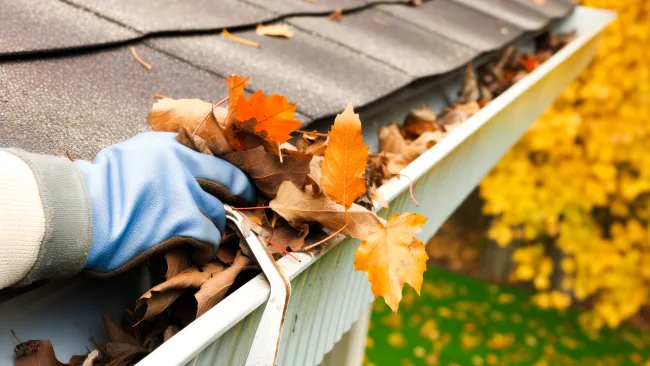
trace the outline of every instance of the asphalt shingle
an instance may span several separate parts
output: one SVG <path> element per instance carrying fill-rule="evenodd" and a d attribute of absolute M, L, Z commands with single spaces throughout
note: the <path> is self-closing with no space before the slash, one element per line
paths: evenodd
<path fill-rule="evenodd" d="M 415 24 L 419 27 L 430 30 L 481 52 L 491 51 L 502 47 L 522 34 L 523 30 L 511 24 L 451 0 L 436 0 L 425 3 L 421 6 L 416 8 L 393 5 L 382 5 L 380 9 L 411 23 Z"/>
<path fill-rule="evenodd" d="M 92 158 L 100 148 L 123 140 L 149 128 L 145 118 L 155 101 L 154 94 L 160 87 L 166 87 L 162 93 L 177 98 L 198 98 L 207 101 L 221 99 L 226 93 L 225 80 L 149 48 L 139 45 L 138 54 L 153 65 L 153 70 L 149 71 L 133 59 L 127 47 L 80 56 L 75 56 L 52 59 L 0 63 L 0 146 L 22 148 L 37 152 L 60 155 L 69 149 L 75 158 Z"/>
<path fill-rule="evenodd" d="M 186 0 L 180 1 L 168 0 L 67 0 L 142 33 L 179 30 L 210 29 L 226 28 L 247 25 L 254 25 L 276 17 L 274 13 L 238 0 Z"/>
<path fill-rule="evenodd" d="M 300 28 L 305 29 L 331 41 L 344 45 L 351 49 L 364 54 L 368 57 L 378 60 L 417 78 L 448 72 L 470 61 L 475 56 L 476 52 L 468 47 L 411 23 L 376 9 L 367 9 L 343 17 L 340 21 L 334 22 L 324 17 L 298 17 L 290 19 L 289 22 Z"/>
<path fill-rule="evenodd" d="M 212 36 L 178 37 L 150 40 L 149 44 L 158 49 L 165 51 L 200 67 L 224 76 L 230 73 L 252 76 L 249 83 L 250 89 L 285 95 L 289 100 L 298 101 L 297 109 L 314 120 L 340 112 L 350 102 L 357 106 L 366 104 L 390 93 L 408 84 L 412 80 L 408 75 L 389 66 L 335 43 L 296 29 L 293 39 L 287 39 L 259 36 L 253 31 L 238 33 L 243 38 L 259 42 L 262 47 L 256 48 L 238 43 L 222 36 Z"/>
<path fill-rule="evenodd" d="M 91 13 L 67 4 L 59 0 L 32 0 L 28 1 L 14 0 L 1 0 L 0 5 L 0 55 L 14 55 L 27 54 L 42 51 L 63 50 L 94 45 L 98 45 L 136 38 L 138 34 L 97 16 Z"/>
<path fill-rule="evenodd" d="M 505 22 L 511 23 L 524 30 L 531 31 L 540 30 L 550 22 L 550 18 L 535 10 L 512 0 L 458 0 L 452 0 L 497 18 Z M 466 24 L 468 27 L 472 24 Z"/>

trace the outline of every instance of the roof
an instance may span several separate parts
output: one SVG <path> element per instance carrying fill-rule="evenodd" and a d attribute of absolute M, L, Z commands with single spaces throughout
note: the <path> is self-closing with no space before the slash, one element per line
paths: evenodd
<path fill-rule="evenodd" d="M 74 158 L 91 158 L 100 148 L 149 129 L 145 119 L 154 101 L 154 93 L 164 86 L 164 94 L 174 98 L 196 98 L 215 102 L 226 94 L 224 77 L 232 73 L 251 76 L 248 92 L 259 89 L 297 100 L 297 118 L 307 123 L 327 118 L 339 112 L 351 101 L 358 109 L 399 93 L 410 85 L 456 70 L 480 56 L 499 49 L 522 38 L 534 35 L 571 12 L 573 5 L 570 0 L 548 0 L 541 6 L 530 0 L 431 0 L 416 8 L 403 1 L 353 0 L 187 0 L 34 0 L 30 1 L 2 0 L 0 36 L 0 147 L 18 147 L 39 152 L 61 155 L 68 149 Z M 295 35 L 291 40 L 258 36 L 254 29 L 257 24 L 281 20 L 294 26 Z M 224 28 L 241 37 L 259 42 L 260 48 L 245 46 L 217 34 Z M 139 56 L 154 67 L 150 72 L 132 58 L 130 47 L 135 47 Z M 339 22 L 328 20 L 327 15 L 340 8 L 346 13 Z"/>

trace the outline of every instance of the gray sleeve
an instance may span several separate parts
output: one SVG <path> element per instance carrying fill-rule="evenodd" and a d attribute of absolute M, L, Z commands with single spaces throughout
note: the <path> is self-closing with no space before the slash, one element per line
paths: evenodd
<path fill-rule="evenodd" d="M 45 217 L 45 232 L 36 262 L 24 279 L 16 285 L 23 286 L 39 280 L 70 277 L 81 271 L 85 265 L 92 243 L 92 212 L 90 200 L 86 186 L 77 167 L 66 158 L 32 153 L 16 149 L 0 149 L 8 152 L 22 159 L 32 170 L 37 182 Z"/>

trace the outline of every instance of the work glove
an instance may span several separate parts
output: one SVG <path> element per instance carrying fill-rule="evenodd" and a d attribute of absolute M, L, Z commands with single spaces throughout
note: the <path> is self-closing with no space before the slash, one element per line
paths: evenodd
<path fill-rule="evenodd" d="M 177 142 L 175 133 L 147 132 L 101 150 L 93 163 L 86 161 L 75 161 L 81 172 L 90 197 L 92 212 L 92 244 L 85 269 L 96 275 L 103 276 L 118 274 L 156 253 L 166 251 L 182 245 L 193 248 L 206 260 L 215 254 L 226 225 L 225 211 L 222 203 L 250 205 L 254 200 L 254 188 L 245 174 L 233 165 L 221 159 L 194 151 Z"/>

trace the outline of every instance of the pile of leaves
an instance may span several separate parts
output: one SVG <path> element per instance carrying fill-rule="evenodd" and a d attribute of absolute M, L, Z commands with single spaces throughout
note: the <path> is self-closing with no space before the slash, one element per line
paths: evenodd
<path fill-rule="evenodd" d="M 277 258 L 287 255 L 297 259 L 291 252 L 311 251 L 341 235 L 356 238 L 362 241 L 355 254 L 355 269 L 365 271 L 375 297 L 381 296 L 392 310 L 396 311 L 401 300 L 404 283 L 408 283 L 419 293 L 428 258 L 423 243 L 414 237 L 427 219 L 421 215 L 412 213 L 395 214 L 386 221 L 374 213 L 375 203 L 388 207 L 376 189 L 400 173 L 402 169 L 487 104 L 491 99 L 532 69 L 530 58 L 543 62 L 544 54 L 520 55 L 516 49 L 510 47 L 500 59 L 480 69 L 478 79 L 471 64 L 466 67 L 464 85 L 456 102 L 437 115 L 426 107 L 411 111 L 402 125 L 392 124 L 379 129 L 380 153 L 370 153 L 363 140 L 361 122 L 351 104 L 337 116 L 329 134 L 296 130 L 302 124 L 294 118 L 296 105 L 278 94 L 266 96 L 260 89 L 248 97 L 244 93 L 249 78 L 236 75 L 227 77 L 228 96 L 214 104 L 194 99 L 177 100 L 160 95 L 147 118 L 154 130 L 176 132 L 179 143 L 202 153 L 222 158 L 246 172 L 257 189 L 257 202 L 253 205 L 214 189 L 214 194 L 246 216 L 252 229 Z M 134 311 L 128 310 L 121 328 L 105 317 L 110 341 L 104 346 L 97 344 L 99 355 L 95 355 L 90 365 L 128 365 L 139 360 L 185 326 L 220 302 L 237 282 L 243 282 L 260 272 L 250 251 L 233 228 L 227 228 L 215 257 L 179 250 L 166 253 L 164 265 L 150 265 L 156 285 L 138 299 Z M 41 351 L 17 353 L 17 361 L 31 359 Z M 295 144 L 289 143 L 292 133 L 299 133 Z M 321 240 L 310 239 L 324 232 Z"/>

